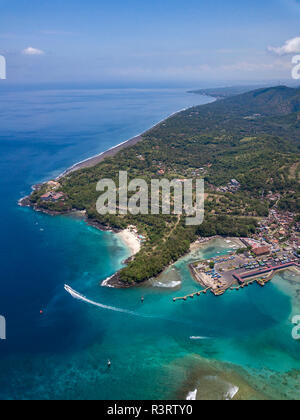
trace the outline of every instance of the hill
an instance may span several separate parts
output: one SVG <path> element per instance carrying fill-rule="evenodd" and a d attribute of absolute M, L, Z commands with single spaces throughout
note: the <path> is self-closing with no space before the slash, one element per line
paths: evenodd
<path fill-rule="evenodd" d="M 220 99 L 222 99 L 240 94 L 242 94 L 250 91 L 256 89 L 263 87 L 264 86 L 251 86 L 247 85 L 249 86 L 242 86 L 222 87 L 218 88 L 200 89 L 196 90 L 188 91 L 188 93 L 200 94 L 201 95 L 214 97 Z"/>
<path fill-rule="evenodd" d="M 252 112 L 260 113 L 264 115 L 285 115 L 291 113 L 300 111 L 300 88 L 296 89 L 283 86 L 260 89 L 226 99 L 222 105 L 230 107 L 233 112 L 241 113 L 242 108 L 246 114 Z"/>

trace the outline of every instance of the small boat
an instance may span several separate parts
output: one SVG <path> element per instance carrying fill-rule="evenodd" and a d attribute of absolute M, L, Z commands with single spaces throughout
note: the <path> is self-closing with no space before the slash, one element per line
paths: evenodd
<path fill-rule="evenodd" d="M 107 365 L 110 369 L 111 365 L 111 361 L 109 359 Z"/>
<path fill-rule="evenodd" d="M 143 303 L 144 303 L 145 298 L 143 296 L 141 299 L 142 304 Z"/>

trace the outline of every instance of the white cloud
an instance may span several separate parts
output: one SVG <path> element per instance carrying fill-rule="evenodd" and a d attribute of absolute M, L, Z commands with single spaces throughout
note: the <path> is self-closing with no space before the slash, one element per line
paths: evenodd
<path fill-rule="evenodd" d="M 42 55 L 46 54 L 42 50 L 31 47 L 29 47 L 25 49 L 21 52 L 25 55 L 31 55 L 29 56 L 38 55 Z"/>
<path fill-rule="evenodd" d="M 294 54 L 300 53 L 300 37 L 295 37 L 285 42 L 285 44 L 281 47 L 268 47 L 268 50 L 275 53 L 279 55 Z"/>

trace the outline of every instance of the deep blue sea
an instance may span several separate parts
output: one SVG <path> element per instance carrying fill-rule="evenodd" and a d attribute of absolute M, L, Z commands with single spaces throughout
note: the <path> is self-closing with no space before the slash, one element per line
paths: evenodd
<path fill-rule="evenodd" d="M 185 398 L 188 392 L 198 388 L 198 398 L 210 391 L 210 396 L 220 398 L 237 389 L 246 396 L 252 396 L 253 389 L 261 395 L 300 398 L 295 383 L 300 366 L 300 344 L 291 338 L 291 316 L 300 313 L 299 293 L 300 277 L 291 272 L 279 275 L 264 290 L 256 285 L 243 291 L 229 293 L 218 299 L 210 295 L 185 302 L 173 303 L 173 297 L 196 291 L 198 287 L 189 274 L 188 263 L 203 257 L 225 254 L 232 249 L 232 244 L 219 240 L 182 259 L 162 278 L 134 289 L 118 290 L 99 287 L 99 282 L 120 269 L 129 251 L 116 235 L 89 227 L 78 216 L 51 217 L 17 205 L 18 200 L 29 192 L 33 184 L 53 178 L 75 163 L 105 150 L 144 131 L 172 113 L 186 107 L 206 103 L 211 99 L 174 89 L 140 90 L 105 89 L 101 90 L 0 90 L 0 215 L 1 237 L 0 265 L 1 269 L 0 312 L 7 319 L 7 341 L 0 341 L 0 399 L 150 399 Z M 64 290 L 65 283 L 99 305 L 94 305 L 75 299 Z M 107 359 L 112 361 L 111 369 L 107 368 Z M 141 304 L 141 295 L 145 295 L 145 304 Z"/>

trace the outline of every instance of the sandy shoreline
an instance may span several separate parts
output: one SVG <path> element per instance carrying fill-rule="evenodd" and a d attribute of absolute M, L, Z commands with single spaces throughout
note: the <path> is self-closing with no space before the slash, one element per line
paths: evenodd
<path fill-rule="evenodd" d="M 131 256 L 135 256 L 141 249 L 141 242 L 136 234 L 129 229 L 126 229 L 117 234 L 121 240 L 125 243 L 130 250 L 131 254 Z"/>
<path fill-rule="evenodd" d="M 100 163 L 108 157 L 112 157 L 122 150 L 126 148 L 134 146 L 142 140 L 144 135 L 145 135 L 151 130 L 157 127 L 164 122 L 170 118 L 178 114 L 187 110 L 189 108 L 184 108 L 171 114 L 167 117 L 155 124 L 144 132 L 107 150 L 97 155 L 82 161 L 75 164 L 69 168 L 55 179 L 58 180 L 71 173 L 84 168 L 89 168 L 94 166 Z"/>
<path fill-rule="evenodd" d="M 124 263 L 126 263 L 134 257 L 141 249 L 141 242 L 138 235 L 136 228 L 131 227 L 117 233 L 116 234 L 127 247 L 130 251 L 130 255 L 129 259 Z M 120 280 L 120 270 L 118 272 L 107 278 L 101 282 L 101 286 L 104 287 L 117 288 L 121 288 L 125 287 Z"/>
<path fill-rule="evenodd" d="M 71 173 L 84 168 L 89 168 L 95 166 L 100 163 L 105 159 L 108 157 L 112 157 L 114 156 L 120 151 L 125 148 L 133 146 L 139 142 L 143 139 L 142 135 L 139 135 L 112 148 L 93 157 L 89 158 L 74 165 L 68 169 L 56 178 L 57 180 Z"/>

